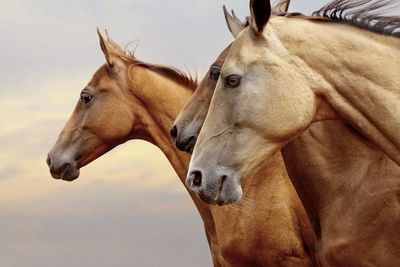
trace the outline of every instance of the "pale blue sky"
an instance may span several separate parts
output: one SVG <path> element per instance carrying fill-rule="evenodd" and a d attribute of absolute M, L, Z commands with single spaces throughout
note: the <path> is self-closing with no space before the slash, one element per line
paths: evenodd
<path fill-rule="evenodd" d="M 117 43 L 126 44 L 131 40 L 141 39 L 135 55 L 141 60 L 188 69 L 201 75 L 220 52 L 232 39 L 226 28 L 222 12 L 222 3 L 233 9 L 242 17 L 248 14 L 248 2 L 241 0 L 222 1 L 218 0 L 201 1 L 167 0 L 162 1 L 140 0 L 86 0 L 82 1 L 18 0 L 10 1 L 0 0 L 0 60 L 0 185 L 0 266 L 50 266 L 211 266 L 211 261 L 201 221 L 193 204 L 164 156 L 154 147 L 143 142 L 133 141 L 121 146 L 84 168 L 79 179 L 71 183 L 53 180 L 49 175 L 45 162 L 46 155 L 73 109 L 79 93 L 94 72 L 104 61 L 98 42 L 96 27 L 108 29 L 110 34 Z M 321 6 L 324 1 L 293 1 L 292 10 L 308 13 Z"/>

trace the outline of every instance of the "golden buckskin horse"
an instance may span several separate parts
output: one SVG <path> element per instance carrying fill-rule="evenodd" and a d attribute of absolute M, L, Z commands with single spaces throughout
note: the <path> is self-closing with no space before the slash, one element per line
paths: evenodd
<path fill-rule="evenodd" d="M 177 151 L 170 140 L 169 130 L 172 123 L 197 86 L 196 82 L 174 69 L 142 62 L 125 52 L 109 38 L 105 39 L 99 34 L 101 47 L 104 53 L 107 63 L 98 69 L 89 83 L 81 92 L 79 101 L 71 117 L 60 134 L 56 143 L 49 153 L 47 161 L 52 176 L 57 179 L 71 181 L 79 177 L 79 169 L 118 145 L 132 139 L 143 139 L 159 147 L 169 160 L 182 182 L 184 182 L 189 161 L 189 154 Z M 190 193 L 203 221 L 212 256 L 214 266 L 318 266 L 315 256 L 314 236 L 306 214 L 287 176 L 282 159 L 274 156 L 274 165 L 265 168 L 256 175 L 261 179 L 250 180 L 242 186 L 247 189 L 243 202 L 230 207 L 217 207 L 205 204 L 195 194 Z"/>
<path fill-rule="evenodd" d="M 202 129 L 195 147 L 187 181 L 188 186 L 208 202 L 222 204 L 236 201 L 241 195 L 240 183 L 249 180 L 241 178 L 250 177 L 272 155 L 283 146 L 282 154 L 291 179 L 311 219 L 317 239 L 318 254 L 323 266 L 400 266 L 400 169 L 398 165 L 398 134 L 400 108 L 399 87 L 399 35 L 400 18 L 369 15 L 380 8 L 388 5 L 390 1 L 357 1 L 339 0 L 325 6 L 313 16 L 270 17 L 268 1 L 251 1 L 252 15 L 250 27 L 234 31 L 238 23 L 228 26 L 237 38 L 230 49 L 229 54 L 210 66 L 210 79 L 219 79 L 217 83 L 202 85 L 179 116 L 175 126 L 180 125 L 191 129 L 176 128 L 185 134 L 178 141 L 190 146 L 195 142 L 188 143 L 188 137 L 195 141 L 199 125 Z M 204 115 L 210 102 L 210 106 L 205 122 Z"/>

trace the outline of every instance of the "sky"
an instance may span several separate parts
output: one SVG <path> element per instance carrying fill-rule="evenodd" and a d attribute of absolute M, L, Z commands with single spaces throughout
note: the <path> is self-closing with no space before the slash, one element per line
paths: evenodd
<path fill-rule="evenodd" d="M 211 266 L 211 260 L 201 220 L 193 203 L 165 157 L 156 147 L 142 141 L 131 141 L 120 146 L 83 168 L 79 179 L 71 183 L 52 179 L 45 162 L 46 155 L 56 140 L 58 134 L 69 117 L 78 99 L 79 93 L 99 66 L 105 62 L 99 46 L 96 27 L 108 30 L 112 38 L 122 46 L 134 41 L 129 47 L 136 48 L 136 56 L 144 61 L 173 66 L 202 75 L 216 57 L 232 40 L 223 18 L 222 5 L 232 8 L 243 18 L 248 14 L 248 2 L 241 0 L 165 0 L 161 1 L 143 0 L 85 0 L 81 1 L 19 0 L 10 1 L 0 0 L 0 125 L 0 266 L 62 266 Z M 291 10 L 309 13 L 323 5 L 326 1 L 294 1 Z"/>

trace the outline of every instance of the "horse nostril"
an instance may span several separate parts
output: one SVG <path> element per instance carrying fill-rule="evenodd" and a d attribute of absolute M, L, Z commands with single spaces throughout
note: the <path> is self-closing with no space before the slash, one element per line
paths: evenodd
<path fill-rule="evenodd" d="M 174 142 L 177 137 L 178 131 L 178 130 L 175 124 L 171 129 L 170 131 L 170 135 L 173 141 L 174 139 Z"/>
<path fill-rule="evenodd" d="M 200 187 L 202 182 L 202 175 L 200 171 L 193 171 L 190 177 L 191 177 L 192 183 L 190 184 L 194 187 Z"/>
<path fill-rule="evenodd" d="M 69 163 L 64 163 L 62 167 L 63 172 L 64 171 L 72 165 Z"/>
<path fill-rule="evenodd" d="M 50 167 L 51 165 L 51 160 L 49 155 L 48 153 L 46 160 L 47 165 Z"/>
<path fill-rule="evenodd" d="M 228 175 L 223 175 L 221 178 L 221 184 L 223 184 L 228 177 L 226 176 Z"/>

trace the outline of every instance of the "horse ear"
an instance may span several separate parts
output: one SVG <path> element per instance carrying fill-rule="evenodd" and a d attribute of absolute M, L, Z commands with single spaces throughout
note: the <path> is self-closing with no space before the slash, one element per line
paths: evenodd
<path fill-rule="evenodd" d="M 287 12 L 289 8 L 290 2 L 290 0 L 279 0 L 273 5 L 272 10 L 272 14 L 282 14 Z"/>
<path fill-rule="evenodd" d="M 97 27 L 97 31 L 99 38 L 101 50 L 103 51 L 104 55 L 109 66 L 112 67 L 113 65 L 111 54 L 110 47 L 108 46 L 106 41 L 100 32 L 98 28 Z"/>
<path fill-rule="evenodd" d="M 263 30 L 268 22 L 271 15 L 271 8 L 270 1 L 268 0 L 250 0 L 251 23 L 251 27 L 255 34 L 260 35 L 263 31 Z"/>
<path fill-rule="evenodd" d="M 229 30 L 235 39 L 238 35 L 244 28 L 241 21 L 238 19 L 232 9 L 232 15 L 228 12 L 225 5 L 224 4 L 223 8 L 225 19 Z"/>

